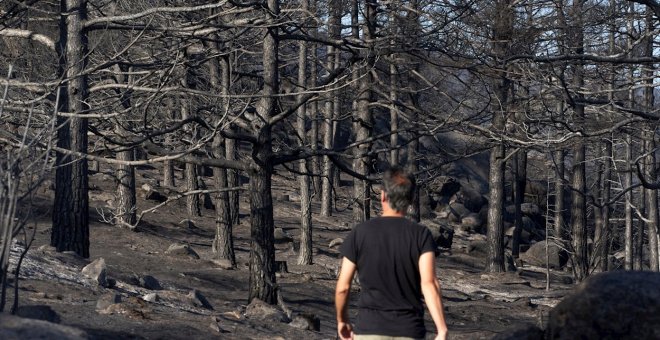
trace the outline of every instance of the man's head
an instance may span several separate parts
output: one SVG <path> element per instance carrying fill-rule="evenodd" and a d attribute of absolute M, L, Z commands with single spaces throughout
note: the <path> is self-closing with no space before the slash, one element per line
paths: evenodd
<path fill-rule="evenodd" d="M 383 201 L 388 203 L 391 209 L 399 213 L 405 213 L 408 207 L 412 202 L 415 186 L 415 181 L 412 175 L 406 172 L 399 167 L 393 166 L 384 173 L 383 178 Z"/>

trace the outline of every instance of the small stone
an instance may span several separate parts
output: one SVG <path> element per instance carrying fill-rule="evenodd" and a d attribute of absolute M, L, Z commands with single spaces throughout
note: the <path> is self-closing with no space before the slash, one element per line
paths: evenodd
<path fill-rule="evenodd" d="M 108 285 L 106 277 L 106 264 L 104 258 L 99 258 L 83 268 L 81 273 L 83 274 L 97 283 L 101 286 L 105 287 Z"/>
<path fill-rule="evenodd" d="M 288 265 L 286 261 L 275 261 L 274 265 L 276 274 L 277 273 L 288 273 Z"/>
<path fill-rule="evenodd" d="M 196 227 L 195 223 L 193 220 L 189 219 L 185 219 L 179 222 L 183 227 L 190 229 L 195 229 Z"/>
<path fill-rule="evenodd" d="M 332 247 L 338 246 L 344 243 L 344 239 L 340 238 L 336 238 L 332 240 L 331 240 L 328 246 L 330 248 L 334 248 Z"/>
<path fill-rule="evenodd" d="M 157 293 L 150 293 L 145 295 L 141 298 L 145 301 L 150 302 L 155 302 L 159 300 Z"/>
<path fill-rule="evenodd" d="M 211 262 L 215 265 L 222 269 L 226 270 L 230 270 L 234 269 L 234 265 L 232 264 L 230 260 L 226 259 L 212 259 Z"/>
<path fill-rule="evenodd" d="M 27 305 L 23 306 L 19 306 L 16 312 L 16 315 L 22 317 L 31 319 L 40 320 L 46 321 L 54 323 L 59 323 L 60 319 L 59 315 L 49 306 L 43 305 Z"/>
<path fill-rule="evenodd" d="M 280 310 L 276 307 L 272 305 L 266 303 L 260 299 L 254 298 L 251 303 L 247 307 L 245 313 L 248 318 L 258 320 L 269 320 L 277 322 L 287 322 L 288 318 L 285 313 Z"/>
<path fill-rule="evenodd" d="M 320 331 L 320 318 L 312 314 L 299 314 L 301 315 L 296 315 L 293 319 L 289 324 L 291 326 L 295 328 L 306 330 L 316 331 Z"/>
<path fill-rule="evenodd" d="M 212 306 L 209 302 L 200 292 L 196 290 L 192 290 L 187 296 L 193 306 L 213 310 Z"/>
<path fill-rule="evenodd" d="M 4 314 L 0 314 L 0 338 L 5 339 L 47 339 L 70 340 L 81 340 L 90 338 L 87 333 L 82 330 L 45 321 L 28 319 L 12 315 Z"/>
<path fill-rule="evenodd" d="M 140 278 L 139 281 L 140 286 L 150 290 L 162 290 L 162 287 L 157 279 L 150 275 L 145 275 Z"/>
<path fill-rule="evenodd" d="M 274 241 L 277 243 L 283 243 L 292 241 L 294 239 L 282 228 L 275 228 L 274 233 Z"/>
<path fill-rule="evenodd" d="M 228 331 L 222 328 L 220 324 L 220 320 L 218 317 L 214 316 L 212 316 L 211 319 L 212 319 L 209 326 L 211 329 L 219 333 L 228 333 Z"/>
<path fill-rule="evenodd" d="M 193 259 L 198 259 L 200 258 L 198 254 L 188 245 L 182 244 L 175 244 L 177 243 L 170 245 L 170 247 L 164 253 L 172 256 L 183 257 L 187 257 Z"/>
<path fill-rule="evenodd" d="M 56 251 L 56 247 L 48 245 L 43 245 L 39 247 L 38 250 L 44 252 L 54 252 Z"/>
<path fill-rule="evenodd" d="M 110 305 L 116 304 L 121 302 L 121 295 L 120 295 L 116 293 L 108 293 L 103 295 L 97 300 L 96 309 L 99 310 L 103 310 L 107 309 Z"/>

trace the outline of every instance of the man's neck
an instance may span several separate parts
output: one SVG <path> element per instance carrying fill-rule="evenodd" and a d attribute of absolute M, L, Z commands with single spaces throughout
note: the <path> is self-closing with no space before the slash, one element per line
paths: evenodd
<path fill-rule="evenodd" d="M 401 212 L 399 212 L 389 209 L 385 209 L 381 215 L 383 217 L 405 217 L 405 213 Z"/>

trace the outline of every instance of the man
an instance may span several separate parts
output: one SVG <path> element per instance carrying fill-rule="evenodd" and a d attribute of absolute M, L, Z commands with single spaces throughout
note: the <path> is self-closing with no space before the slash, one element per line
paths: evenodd
<path fill-rule="evenodd" d="M 340 249 L 343 257 L 335 294 L 338 334 L 341 339 L 423 339 L 425 335 L 423 297 L 433 319 L 438 333 L 436 339 L 446 339 L 447 329 L 444 316 L 439 283 L 435 275 L 435 257 L 436 245 L 429 230 L 425 227 L 405 218 L 406 211 L 411 202 L 415 188 L 414 178 L 397 167 L 393 167 L 384 173 L 381 195 L 382 216 L 362 223 L 355 227 L 345 240 Z M 358 315 L 354 327 L 350 322 L 348 315 L 348 301 L 351 283 L 357 270 L 361 287 Z"/>

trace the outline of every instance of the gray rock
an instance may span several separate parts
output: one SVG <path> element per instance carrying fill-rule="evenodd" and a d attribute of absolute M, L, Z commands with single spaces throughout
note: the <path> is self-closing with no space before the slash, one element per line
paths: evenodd
<path fill-rule="evenodd" d="M 546 329 L 546 339 L 581 339 L 585 340 L 606 339 L 660 339 L 660 273 L 648 272 L 615 271 L 597 274 L 590 277 L 575 289 L 573 294 L 566 297 L 551 311 Z"/>
<path fill-rule="evenodd" d="M 529 244 L 531 239 L 531 235 L 528 231 L 523 229 L 521 232 L 520 243 L 523 244 Z M 509 227 L 505 232 L 505 236 L 512 238 L 515 230 L 515 227 Z"/>
<path fill-rule="evenodd" d="M 531 203 L 522 203 L 521 206 L 521 210 L 524 215 L 532 216 L 536 216 L 541 215 L 541 210 L 538 205 Z"/>
<path fill-rule="evenodd" d="M 161 203 L 166 201 L 168 198 L 167 196 L 155 190 L 150 184 L 146 183 L 144 184 L 143 184 L 141 188 L 143 191 L 143 196 L 145 200 L 149 200 L 154 201 Z"/>
<path fill-rule="evenodd" d="M 453 241 L 454 230 L 450 227 L 443 224 L 441 224 L 437 227 L 429 227 L 429 231 L 430 230 L 435 242 L 438 247 L 449 249 L 451 248 Z"/>
<path fill-rule="evenodd" d="M 187 297 L 193 306 L 208 309 L 213 310 L 212 306 L 209 302 L 200 292 L 196 290 L 192 290 L 187 296 Z"/>
<path fill-rule="evenodd" d="M 114 293 L 110 292 L 112 293 L 107 293 L 103 295 L 97 300 L 96 309 L 99 310 L 104 310 L 113 304 L 120 303 L 121 301 L 121 295 Z"/>
<path fill-rule="evenodd" d="M 170 247 L 164 253 L 175 257 L 186 257 L 192 259 L 200 259 L 199 255 L 188 245 L 184 244 L 175 244 L 170 245 Z"/>
<path fill-rule="evenodd" d="M 281 243 L 290 242 L 294 239 L 282 228 L 275 228 L 274 231 L 274 241 L 277 243 Z"/>
<path fill-rule="evenodd" d="M 293 319 L 289 324 L 291 326 L 295 328 L 306 330 L 316 331 L 320 331 L 320 318 L 313 314 L 308 314 L 304 313 L 306 314 L 302 314 L 294 316 Z"/>
<path fill-rule="evenodd" d="M 82 270 L 82 274 L 83 274 L 97 283 L 101 286 L 105 287 L 109 284 L 107 284 L 106 270 L 107 270 L 105 261 L 103 258 L 99 258 L 86 266 Z"/>
<path fill-rule="evenodd" d="M 483 224 L 483 220 L 481 218 L 478 213 L 471 212 L 461 218 L 461 225 L 463 230 L 473 232 L 480 232 L 482 228 Z"/>
<path fill-rule="evenodd" d="M 538 327 L 534 325 L 529 324 L 527 325 L 518 326 L 509 330 L 504 331 L 493 338 L 492 340 L 544 340 L 544 332 Z"/>
<path fill-rule="evenodd" d="M 344 239 L 342 238 L 336 238 L 332 240 L 331 240 L 328 246 L 329 248 L 333 248 L 333 247 L 341 245 L 344 241 Z"/>
<path fill-rule="evenodd" d="M 454 202 L 449 205 L 449 208 L 451 213 L 449 216 L 449 220 L 453 222 L 460 222 L 462 218 L 471 212 L 470 210 L 469 210 L 464 206 L 460 203 L 459 203 Z"/>
<path fill-rule="evenodd" d="M 87 333 L 81 330 L 71 327 L 40 320 L 28 319 L 6 314 L 0 314 L 0 339 L 7 340 L 42 339 L 77 340 L 89 339 Z"/>
<path fill-rule="evenodd" d="M 228 259 L 212 259 L 211 262 L 215 265 L 222 269 L 227 270 L 231 270 L 235 268 L 235 265 Z"/>
<path fill-rule="evenodd" d="M 289 322 L 288 318 L 284 312 L 279 309 L 275 306 L 266 303 L 260 299 L 254 298 L 250 304 L 246 308 L 245 314 L 248 318 L 256 320 L 276 322 Z"/>
<path fill-rule="evenodd" d="M 150 290 L 162 290 L 162 287 L 157 279 L 150 275 L 143 275 L 139 280 L 139 285 L 143 287 Z"/>
<path fill-rule="evenodd" d="M 195 225 L 195 221 L 192 220 L 188 218 L 185 219 L 178 223 L 185 228 L 191 229 L 195 229 L 198 227 L 196 226 Z"/>
<path fill-rule="evenodd" d="M 473 240 L 469 242 L 467 249 L 466 249 L 468 254 L 471 254 L 479 256 L 479 255 L 483 255 L 487 254 L 487 249 L 488 245 L 486 241 L 484 240 Z"/>
<path fill-rule="evenodd" d="M 24 306 L 19 306 L 15 314 L 20 317 L 51 322 L 55 323 L 59 323 L 60 319 L 59 315 L 49 306 L 43 305 L 32 305 L 34 306 L 26 305 L 22 305 Z"/>
<path fill-rule="evenodd" d="M 463 205 L 467 209 L 472 212 L 479 212 L 482 207 L 488 202 L 480 193 L 475 190 L 466 187 L 462 187 L 459 191 L 454 194 L 453 199 L 454 201 Z"/>
<path fill-rule="evenodd" d="M 154 302 L 158 301 L 159 298 L 157 293 L 150 293 L 145 295 L 141 298 L 145 301 L 150 302 Z"/>
<path fill-rule="evenodd" d="M 220 323 L 221 321 L 218 317 L 214 316 L 212 316 L 211 319 L 212 319 L 210 324 L 209 327 L 213 330 L 218 333 L 228 333 L 228 331 L 222 328 Z"/>
<path fill-rule="evenodd" d="M 535 266 L 544 267 L 546 266 L 546 252 L 545 254 L 546 241 L 540 241 L 530 246 L 528 250 L 520 255 L 520 259 L 524 262 Z M 563 267 L 567 261 L 567 257 L 563 251 L 553 242 L 551 242 L 548 249 L 549 264 L 550 268 L 558 269 Z"/>

